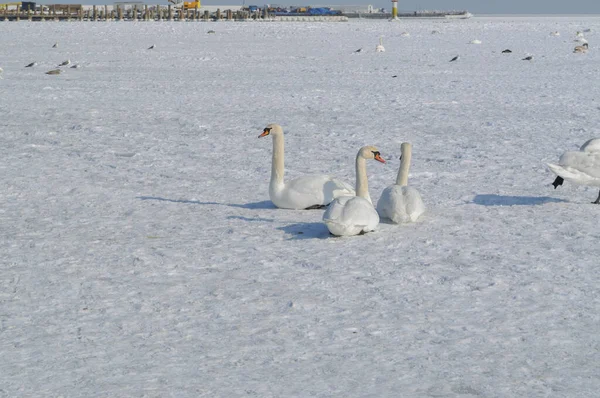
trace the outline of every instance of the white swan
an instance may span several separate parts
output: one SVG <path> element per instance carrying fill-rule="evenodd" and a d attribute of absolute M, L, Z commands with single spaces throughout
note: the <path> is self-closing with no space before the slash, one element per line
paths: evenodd
<path fill-rule="evenodd" d="M 284 181 L 284 136 L 282 127 L 277 124 L 269 124 L 258 137 L 273 136 L 273 145 L 271 179 L 269 189 L 269 195 L 272 202 L 279 208 L 292 209 L 304 209 L 321 208 L 333 201 L 336 197 L 347 195 L 355 195 L 354 191 L 350 185 L 333 177 L 324 175 L 313 175 L 300 177 L 286 183 Z"/>
<path fill-rule="evenodd" d="M 555 189 L 566 180 L 577 184 L 600 187 L 600 139 L 591 139 L 582 145 L 579 151 L 568 151 L 562 154 L 559 160 L 559 165 L 547 163 L 549 169 L 558 176 L 553 183 Z M 596 204 L 600 204 L 600 192 L 598 198 L 592 203 Z"/>
<path fill-rule="evenodd" d="M 400 223 L 415 222 L 422 213 L 426 210 L 420 194 L 415 188 L 407 186 L 408 182 L 408 174 L 412 154 L 410 143 L 403 143 L 401 147 L 402 152 L 400 168 L 397 177 L 396 184 L 387 187 L 383 192 L 377 204 L 377 210 L 381 217 L 389 219 L 396 223 Z"/>
<path fill-rule="evenodd" d="M 366 169 L 366 159 L 374 159 L 382 163 L 385 163 L 378 150 L 372 146 L 365 146 L 360 149 L 356 157 L 355 165 L 356 169 L 356 188 L 357 196 L 345 196 L 335 199 L 328 207 L 323 216 L 323 220 L 331 234 L 338 236 L 351 236 L 356 235 L 374 230 L 379 223 L 379 216 L 372 203 L 368 190 L 368 183 Z"/>
<path fill-rule="evenodd" d="M 385 49 L 382 43 L 382 37 L 380 37 L 379 42 L 379 43 L 376 47 L 376 52 L 385 52 Z"/>

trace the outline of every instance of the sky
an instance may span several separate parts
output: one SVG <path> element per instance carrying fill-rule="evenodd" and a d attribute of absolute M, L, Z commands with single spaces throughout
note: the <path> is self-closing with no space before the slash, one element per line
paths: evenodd
<path fill-rule="evenodd" d="M 476 14 L 600 14 L 600 0 L 474 0 L 399 0 L 398 7 L 400 11 L 431 10 L 466 10 Z M 391 9 L 391 0 L 271 0 L 200 0 L 203 5 L 226 5 L 255 4 L 261 6 L 265 4 L 290 5 L 349 5 L 353 4 L 362 5 L 370 4 L 378 8 Z M 62 0 L 61 3 L 70 4 L 113 4 L 113 0 Z M 167 0 L 146 0 L 145 3 L 152 4 L 169 4 Z M 56 2 L 48 0 L 37 2 L 43 4 L 51 4 Z"/>

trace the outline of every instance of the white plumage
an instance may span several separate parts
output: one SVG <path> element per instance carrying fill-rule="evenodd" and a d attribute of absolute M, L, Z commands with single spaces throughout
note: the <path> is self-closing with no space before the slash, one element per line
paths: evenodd
<path fill-rule="evenodd" d="M 383 41 L 381 37 L 380 36 L 379 43 L 376 47 L 376 52 L 385 52 L 385 49 L 382 43 L 382 41 Z"/>
<path fill-rule="evenodd" d="M 383 191 L 377 204 L 377 211 L 382 218 L 386 218 L 398 224 L 401 223 L 415 222 L 425 211 L 425 207 L 420 194 L 417 189 L 407 186 L 408 182 L 408 174 L 412 152 L 410 143 L 402 143 L 401 165 L 397 177 L 396 184 L 389 186 Z"/>
<path fill-rule="evenodd" d="M 559 160 L 558 164 L 547 164 L 551 171 L 558 176 L 554 183 L 555 189 L 558 185 L 562 185 L 562 179 L 581 185 L 595 186 L 600 187 L 600 139 L 591 139 L 582 145 L 579 151 L 568 151 L 562 154 Z M 600 193 L 598 197 L 594 203 L 600 203 Z"/>
<path fill-rule="evenodd" d="M 346 195 L 354 195 L 355 193 L 350 185 L 334 177 L 325 175 L 312 175 L 300 177 L 288 182 L 284 182 L 284 137 L 283 130 L 279 124 L 269 124 L 263 131 L 259 138 L 271 135 L 273 139 L 272 169 L 269 190 L 269 195 L 272 202 L 279 208 L 294 209 L 301 209 L 316 208 L 325 206 L 332 202 L 335 198 Z"/>
<path fill-rule="evenodd" d="M 366 171 L 366 159 L 374 159 L 380 162 L 385 163 L 379 152 L 375 147 L 369 146 L 365 146 L 360 149 L 356 158 L 356 188 L 357 196 L 346 196 L 335 199 L 328 207 L 323 216 L 323 220 L 331 234 L 338 236 L 352 236 L 367 232 L 373 231 L 379 223 L 379 216 L 372 203 L 368 191 L 368 183 Z"/>

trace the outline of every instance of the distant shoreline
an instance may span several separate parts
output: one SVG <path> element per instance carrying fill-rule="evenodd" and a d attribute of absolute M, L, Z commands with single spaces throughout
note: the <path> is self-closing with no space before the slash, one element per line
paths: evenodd
<path fill-rule="evenodd" d="M 600 13 L 598 14 L 532 14 L 483 14 L 473 13 L 473 18 L 482 17 L 554 17 L 558 18 L 563 17 L 588 17 L 592 18 L 596 17 L 600 17 Z"/>

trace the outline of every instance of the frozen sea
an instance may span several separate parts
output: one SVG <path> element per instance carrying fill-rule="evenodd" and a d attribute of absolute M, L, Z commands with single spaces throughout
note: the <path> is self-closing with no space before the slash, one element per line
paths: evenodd
<path fill-rule="evenodd" d="M 144 22 L 0 23 L 0 184 L 0 397 L 597 397 L 600 386 L 600 207 L 592 204 L 598 190 L 566 183 L 554 191 L 553 175 L 544 164 L 600 134 L 600 17 L 569 17 L 474 18 L 467 20 L 352 21 L 345 23 L 242 23 Z M 268 195 L 272 145 L 270 138 L 257 138 L 268 123 L 281 123 L 286 133 L 286 179 L 309 173 L 331 173 L 353 184 L 355 152 L 363 145 L 377 145 L 388 164 L 368 163 L 371 198 L 376 202 L 384 188 L 396 181 L 401 141 L 414 144 L 409 184 L 420 190 L 428 210 L 415 225 L 381 224 L 376 232 L 352 238 L 331 238 L 321 220 L 323 212 L 274 209 Z M 573 55 L 575 32 L 589 29 L 590 53 Z M 82 67 L 54 76 L 43 74 L 68 58 Z M 374 52 L 381 36 L 387 52 Z"/>

